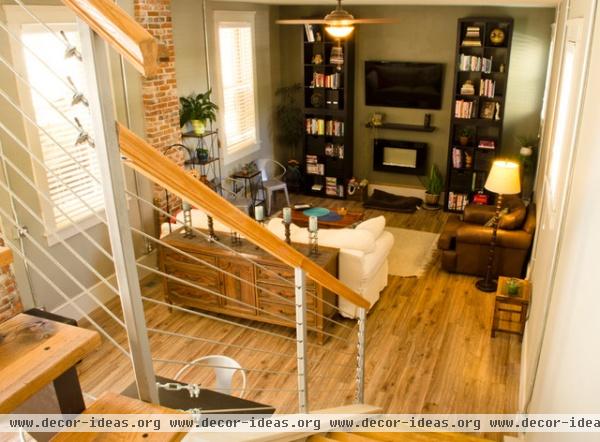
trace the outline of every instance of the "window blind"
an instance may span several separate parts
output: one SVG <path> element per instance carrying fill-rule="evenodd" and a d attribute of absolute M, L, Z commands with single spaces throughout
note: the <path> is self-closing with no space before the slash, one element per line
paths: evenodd
<path fill-rule="evenodd" d="M 222 111 L 226 145 L 228 149 L 236 149 L 256 142 L 256 126 L 254 78 L 254 59 L 252 28 L 249 23 L 233 23 L 221 22 L 218 29 L 219 39 L 222 95 L 223 96 Z"/>
<path fill-rule="evenodd" d="M 71 224 L 70 218 L 75 222 L 90 216 L 90 210 L 73 192 L 95 211 L 103 208 L 103 195 L 101 185 L 88 175 L 87 170 L 98 179 L 99 172 L 94 149 L 87 144 L 74 145 L 79 132 L 52 108 L 42 97 L 32 90 L 31 97 L 34 119 L 41 129 L 36 130 L 44 163 L 49 171 L 46 175 L 48 192 L 52 203 L 53 220 L 47 220 L 49 229 L 58 230 Z M 57 79 L 28 51 L 23 51 L 25 74 L 31 85 L 43 93 L 45 97 L 72 122 L 76 116 L 84 128 L 93 137 L 88 109 L 81 105 L 71 106 L 71 92 Z M 79 89 L 85 93 L 85 79 L 82 63 L 74 59 L 64 59 L 64 46 L 39 25 L 22 25 L 21 36 L 25 44 L 41 56 L 51 69 L 65 77 L 70 76 Z M 73 24 L 60 25 L 60 29 L 65 30 L 69 41 L 78 46 L 79 37 Z M 60 144 L 69 154 L 65 153 L 53 140 Z"/>

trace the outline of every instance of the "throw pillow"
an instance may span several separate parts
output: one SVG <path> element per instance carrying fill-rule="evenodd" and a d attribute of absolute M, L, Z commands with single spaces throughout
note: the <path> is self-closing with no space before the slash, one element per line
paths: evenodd
<path fill-rule="evenodd" d="M 366 230 L 371 232 L 375 238 L 379 237 L 385 228 L 386 224 L 385 216 L 379 216 L 374 218 L 369 219 L 360 223 L 356 227 L 356 229 L 361 230 Z"/>

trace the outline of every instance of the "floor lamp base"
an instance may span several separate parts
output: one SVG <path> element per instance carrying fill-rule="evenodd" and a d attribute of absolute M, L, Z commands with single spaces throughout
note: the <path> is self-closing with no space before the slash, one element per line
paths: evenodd
<path fill-rule="evenodd" d="M 485 279 L 481 279 L 476 282 L 476 288 L 484 292 L 495 292 L 497 289 L 497 280 L 492 280 L 488 281 Z"/>

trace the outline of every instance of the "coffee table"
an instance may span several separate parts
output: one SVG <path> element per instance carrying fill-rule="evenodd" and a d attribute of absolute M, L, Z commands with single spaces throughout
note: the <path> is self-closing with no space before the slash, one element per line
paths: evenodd
<path fill-rule="evenodd" d="M 318 222 L 319 228 L 343 228 L 348 227 L 364 219 L 365 213 L 364 211 L 357 211 L 355 212 L 349 212 L 338 220 L 334 221 L 323 221 L 319 218 Z M 303 214 L 303 210 L 292 210 L 292 223 L 298 226 L 303 227 L 308 226 L 308 217 Z"/>

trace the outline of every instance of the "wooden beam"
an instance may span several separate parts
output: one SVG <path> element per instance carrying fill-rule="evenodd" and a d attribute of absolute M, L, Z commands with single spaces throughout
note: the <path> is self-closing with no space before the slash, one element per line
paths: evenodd
<path fill-rule="evenodd" d="M 12 250 L 9 248 L 4 246 L 0 246 L 0 267 L 2 267 L 11 264 L 13 261 L 13 257 Z"/>
<path fill-rule="evenodd" d="M 294 268 L 299 267 L 303 269 L 311 279 L 345 299 L 360 307 L 370 308 L 370 302 L 356 293 L 336 278 L 280 239 L 274 234 L 257 223 L 211 189 L 186 172 L 131 131 L 117 122 L 121 152 L 127 157 L 126 164 L 161 186 L 193 205 L 200 208 L 208 214 L 243 235 L 250 241 L 267 252 Z"/>
<path fill-rule="evenodd" d="M 158 70 L 158 44 L 154 37 L 124 10 L 111 0 L 62 0 L 65 5 L 87 24 L 118 52 L 126 58 L 143 76 L 150 77 L 155 75 Z"/>

